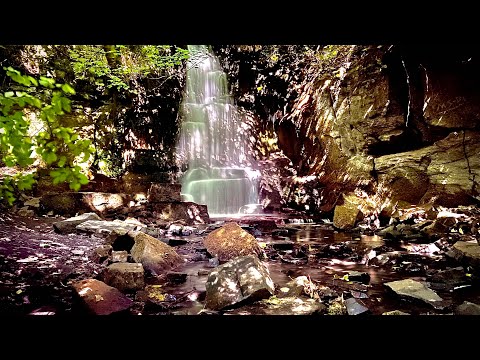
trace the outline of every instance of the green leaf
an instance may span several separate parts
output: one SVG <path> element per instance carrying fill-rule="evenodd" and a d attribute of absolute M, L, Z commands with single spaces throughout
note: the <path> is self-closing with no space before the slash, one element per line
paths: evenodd
<path fill-rule="evenodd" d="M 69 188 L 75 191 L 76 191 L 80 190 L 81 186 L 82 185 L 78 182 L 72 182 L 69 184 Z"/>
<path fill-rule="evenodd" d="M 62 156 L 64 155 L 60 156 L 60 159 L 57 164 L 60 167 L 64 167 L 65 164 L 67 159 L 66 156 Z"/>
<path fill-rule="evenodd" d="M 34 78 L 30 76 L 27 76 L 27 77 L 31 83 L 35 86 L 38 86 L 38 81 Z"/>
<path fill-rule="evenodd" d="M 57 160 L 57 156 L 56 154 L 52 152 L 47 152 L 49 153 L 44 153 L 44 160 L 48 163 L 46 164 L 51 164 Z"/>
<path fill-rule="evenodd" d="M 69 112 L 71 111 L 71 107 L 70 105 L 71 101 L 67 98 L 63 97 L 61 99 L 61 105 L 64 111 Z"/>
<path fill-rule="evenodd" d="M 79 174 L 78 175 L 78 180 L 80 184 L 84 185 L 88 184 L 89 181 L 87 176 L 81 173 Z"/>
<path fill-rule="evenodd" d="M 41 85 L 48 88 L 54 88 L 53 84 L 56 82 L 53 79 L 44 77 L 45 76 L 41 76 L 39 80 L 40 85 Z"/>
<path fill-rule="evenodd" d="M 61 88 L 65 93 L 74 95 L 75 94 L 75 90 L 68 84 L 63 84 Z"/>
<path fill-rule="evenodd" d="M 33 97 L 31 100 L 32 100 L 32 102 L 33 106 L 34 106 L 40 109 L 42 106 L 41 101 L 38 99 Z"/>
<path fill-rule="evenodd" d="M 5 92 L 4 95 L 6 98 L 9 98 L 14 96 L 15 95 L 13 91 L 7 91 L 9 92 Z"/>

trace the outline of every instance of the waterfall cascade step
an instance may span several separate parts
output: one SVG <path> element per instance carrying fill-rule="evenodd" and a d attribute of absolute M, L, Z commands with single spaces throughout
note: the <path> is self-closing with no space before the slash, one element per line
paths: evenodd
<path fill-rule="evenodd" d="M 247 143 L 242 125 L 243 119 L 228 91 L 228 85 L 226 73 L 222 69 L 217 59 L 207 46 L 199 45 L 192 45 L 188 47 L 192 55 L 187 66 L 186 93 L 182 108 L 183 112 L 181 130 L 177 148 L 177 157 L 188 167 L 181 179 L 183 199 L 206 205 L 210 214 L 236 214 L 248 212 L 262 213 L 258 199 L 259 171 L 251 169 L 246 163 L 248 156 Z"/>

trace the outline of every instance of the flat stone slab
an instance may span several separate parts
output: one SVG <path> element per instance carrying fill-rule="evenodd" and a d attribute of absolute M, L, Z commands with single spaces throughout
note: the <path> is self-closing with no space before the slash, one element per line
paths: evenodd
<path fill-rule="evenodd" d="M 56 232 L 64 234 L 68 233 L 72 233 L 76 231 L 76 226 L 87 221 L 91 220 L 102 221 L 101 217 L 98 214 L 91 212 L 85 213 L 78 216 L 72 217 L 65 220 L 56 222 L 52 224 Z"/>
<path fill-rule="evenodd" d="M 440 296 L 421 282 L 410 279 L 403 279 L 405 280 L 394 281 L 383 284 L 392 290 L 397 294 L 409 298 L 413 298 L 424 302 L 438 308 L 436 302 L 441 308 L 445 307 L 441 305 L 444 301 Z"/>
<path fill-rule="evenodd" d="M 286 297 L 279 299 L 275 297 L 270 297 L 272 298 L 262 300 L 254 304 L 245 306 L 228 312 L 228 314 L 241 315 L 320 315 L 326 312 L 326 306 L 317 300 L 292 296 L 294 297 Z"/>
<path fill-rule="evenodd" d="M 121 220 L 105 221 L 92 220 L 88 220 L 76 226 L 76 230 L 81 232 L 92 233 L 100 235 L 105 237 L 115 231 L 125 232 L 131 231 L 138 230 L 139 225 L 137 224 L 129 223 Z"/>

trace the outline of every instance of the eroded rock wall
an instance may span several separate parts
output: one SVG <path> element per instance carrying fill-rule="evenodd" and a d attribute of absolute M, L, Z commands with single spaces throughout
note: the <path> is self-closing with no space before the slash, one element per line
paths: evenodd
<path fill-rule="evenodd" d="M 452 46 L 355 46 L 349 48 L 341 54 L 335 72 L 320 73 L 318 77 L 303 88 L 292 111 L 283 121 L 295 123 L 302 146 L 298 164 L 299 175 L 316 177 L 320 211 L 329 211 L 342 202 L 342 194 L 353 193 L 364 201 L 366 207 L 391 214 L 395 209 L 422 203 L 433 203 L 446 206 L 470 204 L 476 201 L 480 171 L 478 156 L 480 148 L 480 89 L 477 85 L 480 78 L 478 50 L 464 45 L 460 51 L 452 51 Z"/>

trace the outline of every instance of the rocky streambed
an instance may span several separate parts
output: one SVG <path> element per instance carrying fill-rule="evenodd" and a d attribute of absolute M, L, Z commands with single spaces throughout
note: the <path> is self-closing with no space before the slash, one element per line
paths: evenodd
<path fill-rule="evenodd" d="M 480 314 L 479 260 L 480 254 L 477 227 L 480 211 L 474 207 L 461 207 L 452 209 L 440 209 L 429 219 L 416 213 L 396 219 L 375 230 L 361 226 L 348 231 L 338 231 L 328 219 L 315 222 L 298 221 L 287 216 L 246 216 L 235 218 L 212 218 L 208 224 L 187 225 L 179 222 L 148 226 L 132 218 L 109 221 L 88 213 L 72 218 L 3 215 L 0 230 L 0 314 L 60 314 L 177 315 L 215 314 L 270 315 L 372 315 L 393 314 L 430 315 L 443 314 Z"/>

